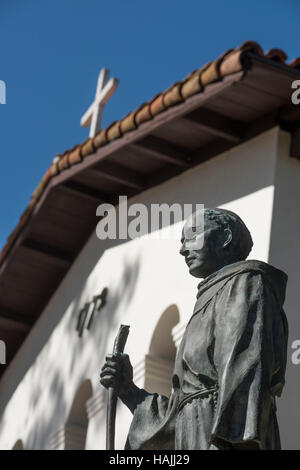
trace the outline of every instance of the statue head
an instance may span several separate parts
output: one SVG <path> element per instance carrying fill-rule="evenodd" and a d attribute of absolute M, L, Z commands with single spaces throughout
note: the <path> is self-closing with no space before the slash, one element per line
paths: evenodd
<path fill-rule="evenodd" d="M 245 260 L 249 254 L 253 245 L 251 235 L 245 224 L 238 215 L 228 210 L 216 208 L 217 209 L 206 209 L 195 212 L 187 219 L 182 232 L 181 247 L 180 252 L 185 258 L 186 264 L 188 265 L 190 274 L 199 278 L 204 278 L 225 266 L 240 261 Z"/>

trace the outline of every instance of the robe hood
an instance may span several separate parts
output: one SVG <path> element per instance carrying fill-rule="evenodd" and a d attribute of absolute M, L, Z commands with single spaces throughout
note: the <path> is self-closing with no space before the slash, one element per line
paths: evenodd
<path fill-rule="evenodd" d="M 286 288 L 288 277 L 284 272 L 264 262 L 256 260 L 248 260 L 244 261 L 240 261 L 226 266 L 209 276 L 199 283 L 198 288 L 197 298 L 202 297 L 210 297 L 209 293 L 216 290 L 219 284 L 224 284 L 227 279 L 239 274 L 246 272 L 255 272 L 262 275 L 266 279 L 276 296 L 278 303 L 282 308 L 285 298 Z"/>

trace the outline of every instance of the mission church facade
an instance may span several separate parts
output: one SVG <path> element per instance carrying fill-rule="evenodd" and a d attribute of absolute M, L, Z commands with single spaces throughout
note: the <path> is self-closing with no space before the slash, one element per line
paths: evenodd
<path fill-rule="evenodd" d="M 2 338 L 7 346 L 7 366 L 2 365 L 0 383 L 0 449 L 104 449 L 107 391 L 99 385 L 99 374 L 106 355 L 111 352 L 120 323 L 131 325 L 126 350 L 134 367 L 134 380 L 138 386 L 167 395 L 171 393 L 171 378 L 176 351 L 193 310 L 198 281 L 190 276 L 179 253 L 182 222 L 160 228 L 166 236 L 172 229 L 172 237 L 141 236 L 135 239 L 98 240 L 96 209 L 101 202 L 117 205 L 119 195 L 127 195 L 129 204 L 141 203 L 150 208 L 151 204 L 203 204 L 207 207 L 222 207 L 236 212 L 250 229 L 255 244 L 248 258 L 265 261 L 286 272 L 289 277 L 285 307 L 290 329 L 287 363 L 286 386 L 277 404 L 283 449 L 300 449 L 300 410 L 298 402 L 300 387 L 300 367 L 296 349 L 300 336 L 300 320 L 298 299 L 300 166 L 300 107 L 291 102 L 292 82 L 300 78 L 300 58 L 288 63 L 285 53 L 277 48 L 265 53 L 257 43 L 247 42 L 197 70 L 122 119 L 93 135 L 85 142 L 58 156 L 41 181 L 20 221 L 0 255 L 0 321 Z M 129 411 L 120 403 L 117 408 L 116 449 L 123 449 L 131 419 Z"/>

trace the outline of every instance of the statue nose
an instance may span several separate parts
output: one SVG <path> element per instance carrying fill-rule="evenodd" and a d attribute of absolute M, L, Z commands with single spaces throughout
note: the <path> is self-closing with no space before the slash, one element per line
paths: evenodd
<path fill-rule="evenodd" d="M 187 252 L 187 250 L 185 244 L 182 244 L 180 251 L 180 254 L 184 256 Z"/>

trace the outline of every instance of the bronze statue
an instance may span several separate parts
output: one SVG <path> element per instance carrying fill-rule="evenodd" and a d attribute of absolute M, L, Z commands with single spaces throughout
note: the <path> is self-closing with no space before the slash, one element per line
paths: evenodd
<path fill-rule="evenodd" d="M 195 308 L 187 326 L 177 354 L 172 381 L 172 392 L 169 398 L 140 389 L 133 383 L 132 367 L 128 356 L 124 354 L 108 356 L 100 374 L 101 384 L 106 387 L 116 385 L 120 399 L 134 413 L 125 448 L 135 449 L 217 450 L 280 449 L 280 440 L 277 422 L 275 397 L 280 396 L 284 385 L 288 334 L 286 317 L 282 308 L 284 302 L 287 277 L 285 273 L 261 261 L 246 260 L 253 245 L 251 235 L 243 222 L 235 213 L 222 209 L 205 209 L 202 225 L 194 213 L 188 220 L 183 229 L 181 250 L 191 275 L 203 279 L 199 284 Z"/>

